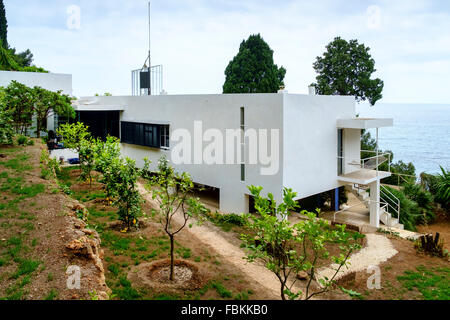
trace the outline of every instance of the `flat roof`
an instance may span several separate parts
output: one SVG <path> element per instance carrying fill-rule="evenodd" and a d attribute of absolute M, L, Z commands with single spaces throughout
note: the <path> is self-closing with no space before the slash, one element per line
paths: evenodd
<path fill-rule="evenodd" d="M 123 111 L 125 110 L 125 106 L 119 105 L 100 105 L 92 104 L 90 105 L 75 105 L 73 106 L 76 111 Z"/>
<path fill-rule="evenodd" d="M 393 127 L 393 118 L 353 118 L 351 119 L 337 119 L 337 128 L 360 129 L 380 128 L 383 127 Z"/>

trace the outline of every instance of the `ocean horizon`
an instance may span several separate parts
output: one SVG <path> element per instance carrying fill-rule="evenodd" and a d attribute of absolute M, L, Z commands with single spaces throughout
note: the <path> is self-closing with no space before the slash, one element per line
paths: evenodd
<path fill-rule="evenodd" d="M 422 104 L 390 103 L 377 103 L 374 107 L 367 104 L 357 104 L 357 111 L 361 117 L 370 117 L 393 118 L 395 123 L 393 127 L 379 129 L 379 145 L 382 150 L 391 150 L 394 154 L 394 162 L 401 160 L 404 162 L 412 162 L 416 169 L 416 175 L 418 176 L 423 172 L 435 174 L 441 172 L 439 165 L 450 170 L 450 104 Z M 375 138 L 375 130 L 371 129 L 372 136 Z"/>

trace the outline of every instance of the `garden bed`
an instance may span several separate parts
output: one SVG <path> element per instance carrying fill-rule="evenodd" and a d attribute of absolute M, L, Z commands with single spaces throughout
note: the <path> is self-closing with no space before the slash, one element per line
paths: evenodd
<path fill-rule="evenodd" d="M 70 190 L 72 197 L 84 204 L 89 212 L 88 225 L 99 233 L 102 241 L 101 245 L 104 252 L 103 263 L 105 267 L 106 282 L 113 292 L 113 299 L 244 299 L 271 299 L 276 298 L 256 283 L 252 282 L 237 268 L 229 263 L 210 246 L 196 241 L 185 229 L 177 235 L 175 246 L 175 253 L 176 259 L 182 259 L 199 270 L 195 282 L 188 286 L 156 287 L 143 285 L 141 280 L 133 276 L 135 270 L 139 270 L 154 262 L 167 259 L 169 252 L 169 239 L 163 230 L 158 217 L 148 202 L 143 203 L 144 216 L 139 219 L 139 229 L 133 229 L 129 232 L 122 232 L 116 208 L 107 200 L 102 184 L 95 180 L 90 184 L 84 181 L 79 181 L 80 170 L 76 167 L 63 168 L 59 178 L 61 183 L 66 185 Z M 98 172 L 93 174 L 98 177 Z"/>

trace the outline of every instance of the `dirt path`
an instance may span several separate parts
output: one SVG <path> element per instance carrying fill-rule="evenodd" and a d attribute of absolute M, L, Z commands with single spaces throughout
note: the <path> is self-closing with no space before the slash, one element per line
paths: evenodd
<path fill-rule="evenodd" d="M 343 267 L 335 279 L 337 280 L 348 274 L 355 272 L 367 270 L 368 266 L 377 266 L 396 255 L 398 252 L 393 246 L 390 240 L 385 235 L 370 234 L 366 234 L 367 242 L 367 246 L 357 253 L 352 255 L 348 260 L 349 264 L 348 268 Z M 318 279 L 326 277 L 330 279 L 334 275 L 337 265 L 333 264 L 330 268 L 326 268 L 319 272 L 317 276 Z"/>
<path fill-rule="evenodd" d="M 204 225 L 199 226 L 194 224 L 191 228 L 186 228 L 182 231 L 189 233 L 203 243 L 209 245 L 219 254 L 236 267 L 251 279 L 269 291 L 273 293 L 273 299 L 280 299 L 280 285 L 279 281 L 273 273 L 267 270 L 264 266 L 253 263 L 249 263 L 244 260 L 245 254 L 243 250 L 231 243 L 217 231 L 212 230 L 208 227 Z M 150 204 L 154 205 L 154 201 L 151 197 L 149 193 L 142 184 L 138 184 L 138 188 L 140 192 Z M 177 223 L 181 223 L 181 216 L 175 215 L 175 220 Z"/>

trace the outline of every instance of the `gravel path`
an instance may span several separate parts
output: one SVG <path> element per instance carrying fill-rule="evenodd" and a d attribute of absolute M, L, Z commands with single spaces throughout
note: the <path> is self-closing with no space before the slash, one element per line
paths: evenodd
<path fill-rule="evenodd" d="M 211 229 L 204 225 L 199 226 L 195 224 L 193 224 L 192 228 L 186 228 L 182 231 L 189 232 L 194 237 L 198 239 L 201 242 L 210 245 L 216 252 L 222 256 L 229 262 L 236 266 L 240 270 L 250 279 L 251 279 L 267 289 L 268 291 L 273 293 L 272 299 L 280 299 L 280 283 L 276 276 L 271 272 L 266 269 L 263 265 L 259 265 L 255 263 L 249 263 L 244 260 L 245 254 L 242 249 L 232 244 L 219 233 Z M 149 193 L 142 184 L 138 184 L 138 189 L 148 202 L 154 205 L 155 203 Z M 176 222 L 180 224 L 182 218 L 180 214 L 174 216 Z"/>
<path fill-rule="evenodd" d="M 186 228 L 182 231 L 188 232 L 201 242 L 211 246 L 215 251 L 239 269 L 251 279 L 267 289 L 268 291 L 273 293 L 273 299 L 280 299 L 280 285 L 279 281 L 273 273 L 269 271 L 261 264 L 249 263 L 244 260 L 245 254 L 243 250 L 234 244 L 230 243 L 218 230 L 214 230 L 204 225 L 199 226 L 193 223 L 192 228 Z M 398 253 L 393 247 L 389 239 L 383 235 L 367 234 L 367 246 L 350 257 L 348 268 L 343 267 L 340 272 L 335 278 L 336 280 L 349 273 L 365 270 L 372 265 L 377 265 L 387 260 Z M 325 277 L 331 278 L 335 272 L 332 268 L 338 267 L 332 264 L 330 267 L 322 269 L 317 275 L 317 279 Z M 150 204 L 156 205 L 149 193 L 142 184 L 138 184 L 138 188 L 140 192 Z M 174 215 L 176 223 L 181 223 L 182 215 Z M 300 289 L 297 285 L 293 289 L 298 290 Z"/>
<path fill-rule="evenodd" d="M 336 280 L 350 273 L 366 270 L 370 266 L 376 266 L 383 262 L 384 262 L 396 255 L 398 252 L 393 246 L 390 240 L 385 235 L 370 234 L 366 234 L 367 242 L 367 246 L 350 257 L 348 261 L 349 263 L 348 267 L 342 267 L 335 279 Z M 317 275 L 317 279 L 327 277 L 331 279 L 339 265 L 334 264 L 327 268 L 322 269 Z"/>

